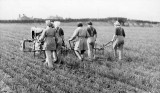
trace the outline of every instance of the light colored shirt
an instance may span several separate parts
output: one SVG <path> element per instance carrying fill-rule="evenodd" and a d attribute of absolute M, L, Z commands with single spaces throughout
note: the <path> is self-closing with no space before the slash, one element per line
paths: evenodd
<path fill-rule="evenodd" d="M 78 27 L 77 30 L 76 28 L 71 38 L 69 39 L 71 40 L 75 39 L 77 37 L 81 37 L 85 38 L 89 37 L 89 32 L 88 34 L 87 30 L 83 29 L 82 27 Z"/>

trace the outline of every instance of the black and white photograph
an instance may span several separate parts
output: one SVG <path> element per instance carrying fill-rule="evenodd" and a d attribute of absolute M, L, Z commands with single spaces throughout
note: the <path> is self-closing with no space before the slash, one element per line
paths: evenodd
<path fill-rule="evenodd" d="M 160 0 L 0 0 L 0 93 L 160 93 Z"/>

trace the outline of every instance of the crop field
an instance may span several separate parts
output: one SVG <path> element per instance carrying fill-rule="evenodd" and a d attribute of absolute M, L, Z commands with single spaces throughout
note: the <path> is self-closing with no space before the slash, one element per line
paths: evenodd
<path fill-rule="evenodd" d="M 113 51 L 111 46 L 105 48 L 104 56 L 100 52 L 96 53 L 96 58 L 94 62 L 87 61 L 87 55 L 83 62 L 79 61 L 74 55 L 70 54 L 64 56 L 62 64 L 54 64 L 54 69 L 49 69 L 43 65 L 44 61 L 44 55 L 38 55 L 34 58 L 32 52 L 24 52 L 20 51 L 20 41 L 26 39 L 31 39 L 31 33 L 30 28 L 34 26 L 41 27 L 45 27 L 44 24 L 33 23 L 35 24 L 0 24 L 0 87 L 0 91 L 3 93 L 7 92 L 8 93 L 160 93 L 160 28 L 156 27 L 123 27 L 125 31 L 126 35 L 124 49 L 124 59 L 120 61 L 116 61 L 113 55 Z M 96 43 L 99 45 L 105 44 L 111 40 L 114 33 L 114 27 L 102 22 L 93 22 L 94 26 L 97 30 L 98 36 Z M 61 26 L 63 28 L 65 36 L 65 42 L 68 46 L 68 40 L 71 35 L 76 27 L 77 22 L 72 22 L 70 23 L 62 23 Z"/>

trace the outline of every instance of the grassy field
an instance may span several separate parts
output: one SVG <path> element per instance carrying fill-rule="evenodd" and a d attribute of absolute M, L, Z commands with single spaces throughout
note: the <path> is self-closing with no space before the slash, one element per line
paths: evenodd
<path fill-rule="evenodd" d="M 96 61 L 92 62 L 86 61 L 81 62 L 77 60 L 75 56 L 69 54 L 63 58 L 64 62 L 60 65 L 55 65 L 55 69 L 51 70 L 43 66 L 43 58 L 39 57 L 34 58 L 33 53 L 29 53 L 20 51 L 20 40 L 31 39 L 31 35 L 30 28 L 34 26 L 40 27 L 44 27 L 44 24 L 0 24 L 0 71 L 4 73 L 0 75 L 0 80 L 4 82 L 11 89 L 13 93 L 160 93 L 160 41 L 159 37 L 160 33 L 160 28 L 153 27 L 155 28 L 131 27 L 124 27 L 126 34 L 124 50 L 124 60 L 116 62 L 113 56 L 113 51 L 111 47 L 107 47 L 105 50 L 105 55 L 97 54 L 96 57 Z M 97 44 L 101 45 L 106 43 L 110 41 L 114 33 L 114 28 L 105 23 L 97 22 L 93 24 L 97 30 L 98 36 L 97 40 Z M 65 35 L 66 44 L 68 44 L 67 40 L 69 39 L 73 32 L 76 27 L 76 23 L 62 23 L 62 27 L 64 31 Z M 1 85 L 0 88 L 2 90 Z"/>

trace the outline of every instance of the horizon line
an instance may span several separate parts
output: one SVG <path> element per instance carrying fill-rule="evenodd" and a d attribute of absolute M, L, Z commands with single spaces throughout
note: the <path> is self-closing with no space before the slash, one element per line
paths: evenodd
<path fill-rule="evenodd" d="M 124 17 L 117 17 L 113 16 L 115 17 L 108 17 L 94 18 L 86 18 L 88 17 L 84 18 L 73 18 L 69 17 L 63 18 L 62 16 L 62 19 L 55 19 L 43 18 L 39 18 L 27 19 L 28 20 L 60 20 L 73 19 L 81 19 L 79 20 L 88 19 L 92 19 L 90 20 L 95 19 L 105 19 L 109 18 L 107 19 L 112 18 L 117 18 L 118 21 L 118 18 L 126 18 L 127 20 L 131 20 L 144 21 L 156 22 L 160 22 L 160 21 L 157 21 L 153 20 L 155 21 L 151 20 L 147 20 L 139 19 L 135 19 Z M 22 21 L 24 20 L 14 19 L 0 19 L 0 21 L 7 20 L 17 20 Z"/>

